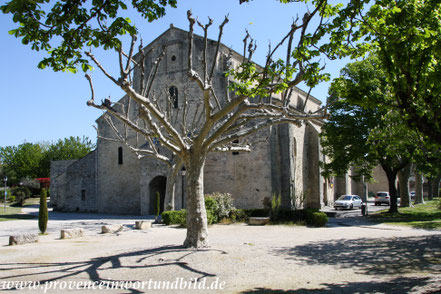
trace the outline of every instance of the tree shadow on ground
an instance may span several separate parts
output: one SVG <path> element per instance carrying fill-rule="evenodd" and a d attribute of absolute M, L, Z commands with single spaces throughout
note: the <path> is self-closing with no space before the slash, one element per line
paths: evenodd
<path fill-rule="evenodd" d="M 240 292 L 244 294 L 264 294 L 268 293 L 279 294 L 323 294 L 330 293 L 328 294 L 353 293 L 363 294 L 374 293 L 380 293 L 397 294 L 408 293 L 420 287 L 425 287 L 432 282 L 429 278 L 401 278 L 396 278 L 386 282 L 382 281 L 357 282 L 342 284 L 322 284 L 323 287 L 319 289 L 308 289 L 304 288 L 293 290 L 287 290 L 263 288 L 257 288 Z M 441 285 L 439 284 L 431 287 L 426 287 L 423 293 L 429 294 L 440 293 L 441 289 Z"/>
<path fill-rule="evenodd" d="M 228 254 L 227 252 L 215 249 L 201 249 L 197 250 L 184 248 L 183 246 L 165 246 L 155 248 L 130 252 L 103 257 L 95 258 L 89 260 L 74 262 L 44 263 L 0 263 L 0 271 L 2 274 L 1 280 L 19 280 L 36 281 L 36 277 L 41 275 L 53 277 L 38 281 L 41 285 L 68 278 L 73 278 L 83 273 L 87 273 L 89 280 L 93 282 L 127 282 L 128 284 L 138 282 L 144 282 L 137 280 L 117 280 L 109 279 L 100 275 L 104 270 L 119 269 L 129 270 L 132 269 L 143 269 L 147 270 L 162 267 L 178 267 L 185 271 L 194 275 L 193 277 L 199 280 L 204 278 L 215 277 L 216 275 L 205 271 L 199 270 L 193 265 L 188 263 L 185 259 L 191 255 L 206 252 L 213 252 L 221 254 Z M 137 258 L 135 262 L 123 262 L 123 258 Z M 27 270 L 32 273 L 14 274 L 16 270 Z M 134 289 L 126 289 L 136 293 L 141 293 Z M 15 288 L 10 290 L 20 290 Z"/>
<path fill-rule="evenodd" d="M 392 275 L 419 272 L 441 273 L 441 235 L 430 235 L 426 236 L 399 237 L 385 238 L 365 238 L 350 240 L 344 239 L 315 242 L 311 242 L 304 245 L 292 247 L 284 247 L 275 249 L 273 253 L 288 259 L 294 260 L 303 265 L 331 265 L 343 268 L 349 268 L 353 269 L 355 273 L 371 275 Z"/>

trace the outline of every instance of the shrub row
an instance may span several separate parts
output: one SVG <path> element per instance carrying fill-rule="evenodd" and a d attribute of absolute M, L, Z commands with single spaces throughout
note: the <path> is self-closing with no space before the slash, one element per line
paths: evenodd
<path fill-rule="evenodd" d="M 305 223 L 310 226 L 319 227 L 325 226 L 328 220 L 326 214 L 315 209 L 291 210 L 283 210 L 279 209 L 280 205 L 280 200 L 275 197 L 273 199 L 269 198 L 268 205 L 271 209 L 266 208 L 264 209 L 236 209 L 233 204 L 233 200 L 230 194 L 226 193 L 205 194 L 205 204 L 207 215 L 207 221 L 209 225 L 220 222 L 225 219 L 227 219 L 233 222 L 247 222 L 249 217 L 265 217 L 270 216 L 272 222 L 296 222 Z M 163 223 L 167 225 L 176 224 L 185 226 L 186 222 L 186 209 L 176 211 L 164 211 L 162 214 Z"/>
<path fill-rule="evenodd" d="M 170 211 L 165 211 L 161 213 L 163 223 L 167 225 L 171 225 L 176 224 L 183 226 L 187 225 L 186 224 L 186 210 L 184 209 L 180 210 Z"/>

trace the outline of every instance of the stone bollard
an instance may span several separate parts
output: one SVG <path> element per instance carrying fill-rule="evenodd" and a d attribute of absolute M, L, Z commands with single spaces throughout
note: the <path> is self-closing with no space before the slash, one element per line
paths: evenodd
<path fill-rule="evenodd" d="M 102 226 L 102 232 L 103 234 L 108 233 L 115 233 L 123 230 L 123 225 L 119 224 L 120 225 L 108 225 Z"/>
<path fill-rule="evenodd" d="M 135 229 L 142 230 L 148 229 L 152 228 L 152 222 L 150 221 L 136 221 L 135 224 Z"/>
<path fill-rule="evenodd" d="M 62 229 L 60 233 L 60 239 L 69 239 L 81 237 L 84 237 L 84 230 L 81 228 L 77 229 Z"/>
<path fill-rule="evenodd" d="M 10 236 L 9 241 L 9 245 L 19 245 L 29 243 L 33 243 L 38 242 L 38 234 L 25 234 L 21 235 L 14 235 Z"/>

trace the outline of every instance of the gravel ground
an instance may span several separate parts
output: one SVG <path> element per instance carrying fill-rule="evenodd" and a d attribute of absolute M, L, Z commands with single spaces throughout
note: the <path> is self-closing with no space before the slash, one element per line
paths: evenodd
<path fill-rule="evenodd" d="M 209 228 L 211 248 L 204 250 L 189 250 L 181 247 L 185 234 L 185 229 L 156 225 L 150 230 L 141 231 L 133 229 L 135 221 L 143 218 L 138 217 L 64 213 L 51 212 L 48 227 L 48 235 L 40 236 L 38 243 L 7 247 L 9 235 L 21 233 L 38 232 L 37 220 L 27 220 L 0 222 L 0 288 L 12 288 L 6 282 L 27 281 L 38 281 L 41 285 L 34 290 L 22 289 L 13 292 L 54 293 L 65 291 L 72 293 L 100 292 L 119 293 L 441 293 L 441 231 L 429 231 L 367 223 L 363 218 L 331 219 L 326 228 L 309 228 L 298 226 L 248 226 L 244 224 L 224 225 L 214 225 Z M 87 236 L 77 239 L 59 240 L 60 228 L 84 228 Z M 115 234 L 99 234 L 102 224 L 124 224 L 124 230 Z M 115 289 L 115 282 L 126 282 L 129 289 Z M 26 212 L 35 214 L 35 208 L 28 208 Z M 98 289 L 107 287 L 108 282 L 114 289 Z M 93 287 L 89 281 L 99 281 Z"/>

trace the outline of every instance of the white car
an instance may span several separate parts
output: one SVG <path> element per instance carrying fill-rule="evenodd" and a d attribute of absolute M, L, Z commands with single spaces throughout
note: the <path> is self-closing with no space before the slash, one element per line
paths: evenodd
<path fill-rule="evenodd" d="M 334 203 L 334 208 L 337 210 L 341 208 L 344 209 L 354 209 L 352 208 L 357 207 L 360 209 L 363 203 L 361 199 L 358 195 L 341 195 Z"/>
<path fill-rule="evenodd" d="M 383 203 L 387 204 L 385 205 L 390 205 L 390 196 L 389 192 L 385 191 L 379 191 L 375 196 L 375 206 L 380 205 Z"/>

